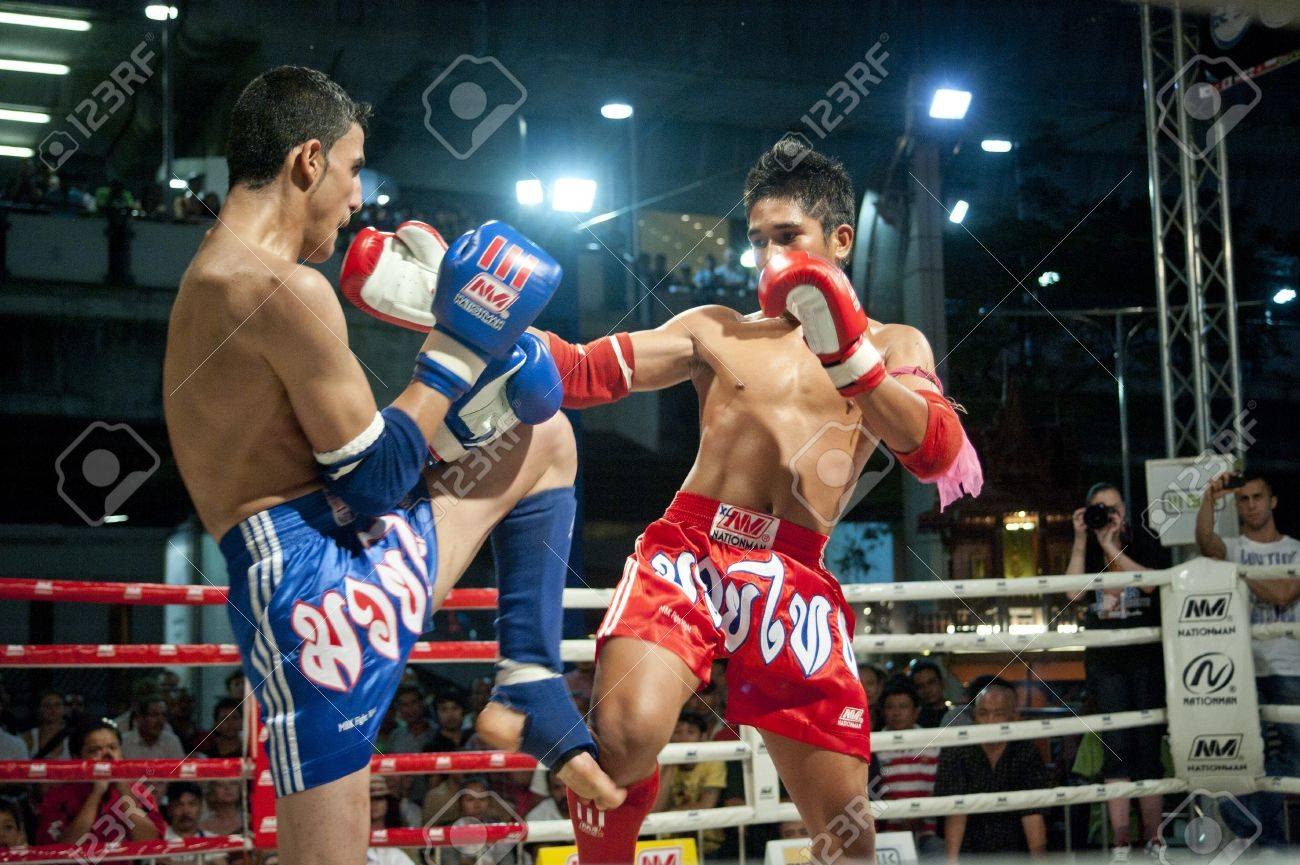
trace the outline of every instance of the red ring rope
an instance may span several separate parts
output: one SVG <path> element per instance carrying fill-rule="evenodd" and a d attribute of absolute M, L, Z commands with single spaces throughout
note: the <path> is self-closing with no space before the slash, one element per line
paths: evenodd
<path fill-rule="evenodd" d="M 225 604 L 227 587 L 193 585 L 173 585 L 143 582 L 94 582 L 67 580 L 12 578 L 0 578 L 0 600 L 21 601 L 50 601 L 110 604 L 199 606 Z M 453 589 L 438 609 L 496 609 L 498 595 L 497 589 Z"/>
<path fill-rule="evenodd" d="M 0 668 L 49 667 L 149 667 L 165 665 L 214 666 L 240 664 L 238 648 L 230 644 L 56 644 L 40 645 L 9 644 L 0 646 Z M 496 641 L 419 642 L 414 646 L 408 661 L 414 663 L 445 662 L 495 662 L 498 658 L 498 647 Z"/>
<path fill-rule="evenodd" d="M 249 777 L 251 773 L 251 762 L 241 758 L 201 758 L 181 760 L 164 759 L 129 759 L 110 761 L 97 761 L 80 759 L 52 760 L 41 759 L 0 761 L 0 780 L 21 782 L 44 781 L 134 780 L 144 777 L 169 780 L 200 780 L 237 779 Z"/>

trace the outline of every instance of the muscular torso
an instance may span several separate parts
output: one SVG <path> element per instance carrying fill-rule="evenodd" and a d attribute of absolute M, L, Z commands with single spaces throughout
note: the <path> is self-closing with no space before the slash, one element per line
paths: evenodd
<path fill-rule="evenodd" d="M 798 325 L 786 320 L 731 315 L 719 322 L 720 330 L 697 338 L 697 363 L 692 378 L 700 400 L 701 441 L 697 457 L 682 489 L 767 513 L 821 532 L 828 532 L 877 442 L 853 401 L 839 395 L 815 356 L 804 345 Z M 890 326 L 872 323 L 872 336 L 889 366 Z"/>
<path fill-rule="evenodd" d="M 252 252 L 229 233 L 210 232 L 182 280 L 169 325 L 164 372 L 164 410 L 172 448 L 183 479 L 205 528 L 217 539 L 243 518 L 321 486 L 311 447 L 294 416 L 286 391 L 259 347 L 266 336 L 263 304 L 272 292 L 291 290 L 281 283 L 297 265 L 259 250 Z"/>

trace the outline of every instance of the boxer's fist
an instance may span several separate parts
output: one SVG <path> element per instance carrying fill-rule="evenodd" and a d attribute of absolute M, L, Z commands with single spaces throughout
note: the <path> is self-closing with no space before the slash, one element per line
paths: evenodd
<path fill-rule="evenodd" d="M 768 317 L 777 317 L 788 311 L 801 323 L 805 342 L 817 356 L 842 395 L 850 397 L 873 390 L 886 376 L 882 358 L 869 338 L 869 321 L 847 276 L 833 263 L 800 250 L 796 250 L 773 256 L 761 274 L 758 293 L 761 309 Z"/>
<path fill-rule="evenodd" d="M 364 228 L 350 244 L 342 266 L 340 288 L 345 297 L 362 310 L 379 319 L 425 333 L 433 326 L 432 304 L 439 272 L 447 246 L 440 234 L 429 225 L 416 221 L 407 221 L 398 226 L 395 232 L 386 232 L 370 227 Z"/>
<path fill-rule="evenodd" d="M 434 461 L 451 462 L 466 454 L 466 448 L 490 443 L 520 422 L 531 425 L 539 424 L 553 416 L 560 408 L 563 392 L 558 371 L 545 342 L 531 333 L 525 333 L 506 358 L 491 360 L 473 388 L 450 408 L 444 422 L 429 445 Z"/>
<path fill-rule="evenodd" d="M 508 225 L 493 220 L 459 237 L 442 257 L 432 309 L 435 324 L 424 351 L 417 360 L 416 379 L 456 401 L 467 392 L 491 358 L 505 358 L 554 293 L 562 277 L 562 269 L 550 255 Z"/>

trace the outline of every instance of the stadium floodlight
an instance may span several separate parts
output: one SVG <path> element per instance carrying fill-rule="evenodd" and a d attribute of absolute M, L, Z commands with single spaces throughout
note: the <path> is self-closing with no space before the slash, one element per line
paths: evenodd
<path fill-rule="evenodd" d="M 596 181 L 588 179 L 567 177 L 557 179 L 552 186 L 552 208 L 557 211 L 580 213 L 590 212 L 593 208 L 597 185 Z"/>
<path fill-rule="evenodd" d="M 519 204 L 525 206 L 536 206 L 543 203 L 544 196 L 542 183 L 540 179 L 531 178 L 516 181 L 516 199 Z"/>
<path fill-rule="evenodd" d="M 945 88 L 939 88 L 934 92 L 929 110 L 929 114 L 931 118 L 958 120 L 964 118 L 971 103 L 972 94 L 968 91 Z"/>
<path fill-rule="evenodd" d="M 630 118 L 633 114 L 633 110 L 632 106 L 626 103 L 616 102 L 611 102 L 603 105 L 600 110 L 603 117 L 613 120 L 622 120 Z"/>
<path fill-rule="evenodd" d="M 958 200 L 954 205 L 949 215 L 949 221 L 955 224 L 961 224 L 964 220 L 967 214 L 970 205 L 964 200 Z"/>

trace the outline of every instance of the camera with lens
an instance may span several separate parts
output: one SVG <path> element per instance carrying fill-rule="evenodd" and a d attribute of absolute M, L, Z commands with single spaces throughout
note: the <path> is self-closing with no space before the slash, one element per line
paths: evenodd
<path fill-rule="evenodd" d="M 1117 512 L 1116 508 L 1100 503 L 1095 503 L 1087 506 L 1084 511 L 1083 517 L 1085 524 L 1089 529 L 1098 530 L 1106 527 L 1111 522 L 1111 515 Z"/>

